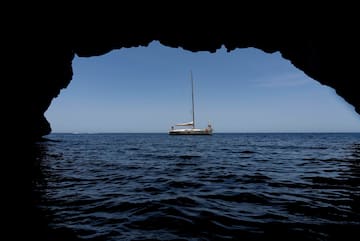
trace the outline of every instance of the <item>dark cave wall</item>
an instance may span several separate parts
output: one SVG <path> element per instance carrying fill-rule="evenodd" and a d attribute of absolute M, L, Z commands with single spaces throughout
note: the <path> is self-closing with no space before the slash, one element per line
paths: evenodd
<path fill-rule="evenodd" d="M 51 133 L 51 126 L 45 117 L 44 114 L 50 105 L 53 99 L 60 94 L 61 89 L 66 88 L 70 82 L 73 74 L 72 69 L 72 61 L 74 57 L 74 53 L 71 48 L 60 46 L 56 48 L 46 48 L 40 47 L 32 49 L 31 54 L 25 56 L 23 61 L 27 63 L 26 67 L 16 70 L 20 73 L 15 84 L 18 91 L 18 98 L 12 103 L 15 108 L 15 115 L 18 131 L 25 139 L 26 137 L 31 140 L 40 138 L 45 135 Z"/>
<path fill-rule="evenodd" d="M 41 221 L 37 221 L 30 209 L 33 201 L 30 190 L 37 174 L 39 158 L 32 148 L 35 141 L 51 132 L 51 127 L 44 115 L 51 103 L 70 82 L 72 78 L 72 61 L 75 55 L 86 57 L 102 55 L 112 50 L 127 47 L 145 46 L 154 40 L 158 40 L 163 44 L 170 47 L 181 47 L 190 51 L 205 51 L 214 52 L 223 45 L 229 50 L 240 48 L 254 47 L 269 53 L 280 51 L 283 57 L 291 61 L 294 65 L 316 81 L 331 87 L 360 113 L 360 101 L 357 59 L 359 55 L 358 26 L 358 7 L 345 6 L 354 9 L 355 13 L 341 12 L 339 3 L 329 12 L 329 2 L 322 8 L 312 10 L 313 14 L 303 11 L 295 15 L 293 10 L 300 7 L 291 2 L 289 8 L 265 8 L 264 13 L 257 8 L 261 5 L 258 1 L 253 7 L 244 6 L 242 1 L 238 7 L 222 1 L 213 4 L 214 10 L 189 11 L 192 7 L 183 2 L 155 10 L 137 2 L 135 7 L 129 9 L 121 3 L 116 2 L 116 6 L 108 6 L 95 2 L 93 10 L 83 9 L 93 3 L 88 2 L 77 9 L 73 5 L 63 6 L 66 10 L 60 8 L 59 4 L 36 4 L 29 1 L 29 9 L 22 3 L 17 3 L 11 18 L 5 16 L 2 36 L 4 75 L 2 90 L 5 97 L 5 112 L 2 118 L 6 120 L 5 130 L 11 138 L 6 140 L 13 147 L 5 148 L 6 152 L 3 170 L 11 172 L 10 178 L 6 175 L 4 199 L 8 211 L 4 213 L 5 229 L 12 235 L 19 235 L 27 239 L 32 236 L 37 240 L 62 240 L 59 235 L 49 238 Z M 4 238 L 9 237 L 5 231 Z M 320 16 L 315 18 L 309 15 Z"/>

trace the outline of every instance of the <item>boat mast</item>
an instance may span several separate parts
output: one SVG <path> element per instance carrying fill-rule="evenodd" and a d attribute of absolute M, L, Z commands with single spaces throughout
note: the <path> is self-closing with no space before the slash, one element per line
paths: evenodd
<path fill-rule="evenodd" d="M 193 78 L 192 71 L 190 71 L 191 78 L 192 90 L 192 114 L 193 124 L 193 128 L 195 128 L 195 121 L 194 106 L 194 87 Z"/>

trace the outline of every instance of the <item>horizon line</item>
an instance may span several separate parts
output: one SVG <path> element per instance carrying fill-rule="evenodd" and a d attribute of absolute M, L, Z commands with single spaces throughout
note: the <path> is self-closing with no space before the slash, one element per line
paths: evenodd
<path fill-rule="evenodd" d="M 318 134 L 325 133 L 323 134 L 330 133 L 349 133 L 360 134 L 360 131 L 248 131 L 250 132 L 242 131 L 222 131 L 220 132 L 215 132 L 212 134 L 272 134 L 270 133 L 278 134 L 282 133 L 286 134 L 288 133 L 293 134 L 300 133 L 298 134 L 306 133 L 310 133 L 308 134 L 315 133 L 320 133 Z M 47 135 L 56 134 L 168 134 L 168 132 L 146 132 L 148 131 L 140 132 L 130 132 L 132 131 L 127 132 L 123 131 L 111 131 L 97 132 L 67 131 L 55 131 L 50 133 Z"/>

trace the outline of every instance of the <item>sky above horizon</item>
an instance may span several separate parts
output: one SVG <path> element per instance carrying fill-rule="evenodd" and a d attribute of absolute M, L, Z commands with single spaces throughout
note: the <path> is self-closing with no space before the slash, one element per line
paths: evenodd
<path fill-rule="evenodd" d="M 195 53 L 178 48 L 169 48 L 155 41 L 147 47 L 125 48 L 114 50 L 102 56 L 83 58 L 76 56 L 73 61 L 73 79 L 67 88 L 62 90 L 59 96 L 53 100 L 45 115 L 51 125 L 52 133 L 59 132 L 95 133 L 102 132 L 167 132 L 171 126 L 177 123 L 191 121 L 191 91 L 190 70 L 193 74 L 195 102 L 195 118 L 198 128 L 204 128 L 210 121 L 215 132 L 360 132 L 360 116 L 355 112 L 354 108 L 337 95 L 334 90 L 313 80 L 282 57 L 278 52 L 271 54 L 253 48 L 239 49 L 229 52 L 223 47 L 215 53 L 203 51 Z"/>

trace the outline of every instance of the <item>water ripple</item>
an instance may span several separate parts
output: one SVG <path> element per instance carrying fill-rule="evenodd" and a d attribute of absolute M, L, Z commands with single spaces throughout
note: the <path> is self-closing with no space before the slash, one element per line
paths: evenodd
<path fill-rule="evenodd" d="M 35 183 L 40 197 L 39 208 L 46 211 L 50 226 L 57 230 L 72 230 L 83 240 L 259 240 L 309 240 L 336 241 L 347 237 L 354 241 L 360 234 L 360 134 L 275 134 L 217 134 L 210 137 L 173 137 L 163 134 L 100 134 L 88 135 L 51 134 L 53 141 L 40 143 L 43 154 L 40 163 L 42 175 Z"/>

